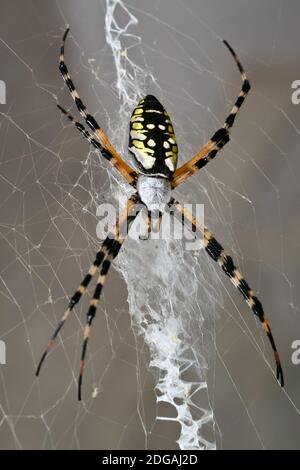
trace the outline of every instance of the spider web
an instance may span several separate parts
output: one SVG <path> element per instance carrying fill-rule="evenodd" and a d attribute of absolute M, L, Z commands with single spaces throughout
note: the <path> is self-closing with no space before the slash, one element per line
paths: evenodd
<path fill-rule="evenodd" d="M 299 448 L 299 373 L 291 361 L 291 342 L 300 337 L 298 279 L 299 251 L 298 247 L 299 169 L 299 109 L 290 102 L 290 82 L 300 77 L 296 50 L 298 5 L 272 1 L 272 18 L 269 14 L 270 2 L 253 2 L 189 1 L 124 2 L 120 0 L 90 1 L 84 7 L 80 1 L 40 2 L 15 0 L 4 5 L 0 41 L 1 63 L 7 66 L 1 72 L 7 91 L 6 104 L 1 106 L 0 150 L 1 160 L 1 340 L 5 343 L 7 365 L 0 365 L 0 448 L 61 448 L 132 449 Z M 57 102 L 79 116 L 56 68 L 62 34 L 68 23 L 72 30 L 66 46 L 66 62 L 83 101 L 102 124 L 114 145 L 126 157 L 129 115 L 141 96 L 150 93 L 158 97 L 171 115 L 179 143 L 180 163 L 186 161 L 223 122 L 240 88 L 239 73 L 220 39 L 221 34 L 232 43 L 249 75 L 253 89 L 234 126 L 231 142 L 217 159 L 175 191 L 180 202 L 205 204 L 205 223 L 231 255 L 266 308 L 282 359 L 287 387 L 282 391 L 274 378 L 271 352 L 259 325 L 235 289 L 204 252 L 186 251 L 180 240 L 127 241 L 110 274 L 93 327 L 83 385 L 83 403 L 76 400 L 77 377 L 83 328 L 90 295 L 86 295 L 67 322 L 37 381 L 34 376 L 38 359 L 69 298 L 86 272 L 100 243 L 96 236 L 97 208 L 104 201 L 116 204 L 128 194 L 128 188 L 56 109 Z"/>

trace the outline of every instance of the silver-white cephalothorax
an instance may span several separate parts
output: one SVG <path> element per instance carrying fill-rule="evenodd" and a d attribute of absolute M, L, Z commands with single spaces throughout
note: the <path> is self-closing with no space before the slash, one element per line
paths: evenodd
<path fill-rule="evenodd" d="M 152 176 L 140 175 L 137 182 L 137 190 L 142 202 L 147 206 L 148 210 L 154 210 L 158 208 L 158 206 L 165 204 L 169 202 L 171 197 L 171 186 L 170 182 L 167 178 Z"/>

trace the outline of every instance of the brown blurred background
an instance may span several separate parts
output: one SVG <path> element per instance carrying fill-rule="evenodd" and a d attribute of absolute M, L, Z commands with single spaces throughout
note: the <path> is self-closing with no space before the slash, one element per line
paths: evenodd
<path fill-rule="evenodd" d="M 129 448 L 174 449 L 179 435 L 178 423 L 156 422 L 155 379 L 149 369 L 149 353 L 142 340 L 134 335 L 128 310 L 126 284 L 114 269 L 105 288 L 102 311 L 95 323 L 83 391 L 90 399 L 79 405 L 76 399 L 76 383 L 84 314 L 88 299 L 77 309 L 47 363 L 39 380 L 34 377 L 35 368 L 43 348 L 70 295 L 88 267 L 96 247 L 96 206 L 109 191 L 108 175 L 81 137 L 57 112 L 56 101 L 70 109 L 72 103 L 57 68 L 61 37 L 66 25 L 70 23 L 72 35 L 68 41 L 66 59 L 79 91 L 88 107 L 126 148 L 126 124 L 114 135 L 120 105 L 116 87 L 116 74 L 111 50 L 105 43 L 105 2 L 100 0 L 48 2 L 13 0 L 1 3 L 0 36 L 0 78 L 7 86 L 6 104 L 0 105 L 1 209 L 0 219 L 1 267 L 1 311 L 0 338 L 6 343 L 7 365 L 0 365 L 0 449 L 67 448 L 125 449 Z M 210 401 L 215 414 L 217 447 L 225 449 L 300 448 L 300 367 L 291 363 L 291 343 L 300 337 L 299 308 L 299 243 L 300 107 L 291 103 L 291 83 L 300 78 L 298 41 L 300 6 L 298 1 L 264 0 L 138 1 L 130 0 L 115 10 L 119 25 L 128 21 L 125 7 L 139 20 L 130 30 L 128 57 L 152 73 L 156 81 L 145 91 L 159 94 L 174 121 L 183 161 L 199 148 L 223 121 L 240 88 L 238 70 L 219 39 L 225 37 L 237 51 L 251 81 L 252 91 L 236 122 L 230 143 L 218 158 L 181 190 L 181 200 L 205 203 L 205 220 L 221 242 L 233 255 L 249 283 L 258 293 L 266 309 L 282 358 L 286 382 L 286 390 L 281 390 L 261 354 L 257 352 L 241 320 L 243 315 L 255 339 L 273 368 L 269 345 L 263 338 L 260 328 L 226 278 L 220 276 L 214 326 L 206 334 L 213 335 L 208 376 Z M 98 387 L 93 400 L 90 395 Z"/>

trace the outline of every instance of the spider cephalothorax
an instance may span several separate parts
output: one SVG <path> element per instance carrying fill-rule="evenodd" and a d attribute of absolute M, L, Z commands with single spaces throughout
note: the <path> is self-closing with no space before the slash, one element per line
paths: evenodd
<path fill-rule="evenodd" d="M 150 212 L 163 207 L 170 201 L 171 197 L 171 185 L 169 180 L 160 176 L 139 175 L 137 181 L 137 191 L 140 198 Z"/>
<path fill-rule="evenodd" d="M 137 192 L 129 198 L 126 208 L 117 221 L 114 231 L 105 239 L 98 252 L 92 265 L 76 291 L 70 299 L 68 306 L 56 328 L 38 365 L 36 375 L 38 375 L 44 360 L 69 315 L 86 290 L 91 280 L 98 270 L 100 271 L 93 297 L 88 310 L 82 350 L 79 377 L 78 396 L 81 400 L 81 386 L 88 340 L 92 324 L 105 280 L 112 261 L 117 256 L 124 241 L 124 227 L 129 228 L 141 209 L 141 203 L 146 207 L 148 215 L 148 231 L 152 229 L 149 223 L 152 211 L 160 204 L 168 203 L 174 207 L 174 213 L 184 225 L 187 220 L 194 234 L 201 239 L 204 248 L 212 260 L 216 261 L 242 295 L 255 316 L 259 319 L 273 349 L 277 370 L 277 378 L 283 387 L 283 374 L 279 357 L 269 323 L 265 315 L 262 305 L 228 254 L 207 228 L 199 223 L 180 203 L 171 198 L 172 190 L 211 161 L 226 144 L 229 140 L 229 132 L 249 90 L 250 86 L 242 66 L 231 46 L 225 40 L 224 43 L 232 55 L 241 74 L 242 88 L 231 110 L 224 123 L 190 160 L 177 169 L 177 158 L 178 150 L 173 127 L 169 115 L 159 101 L 153 95 L 148 95 L 140 101 L 134 110 L 130 122 L 129 150 L 135 158 L 137 170 L 133 169 L 123 160 L 93 116 L 88 111 L 80 98 L 70 77 L 64 58 L 64 45 L 69 29 L 64 34 L 61 50 L 59 68 L 81 115 L 92 132 L 92 135 L 64 109 L 58 105 L 59 109 L 63 112 L 95 149 L 117 169 L 123 177 Z"/>

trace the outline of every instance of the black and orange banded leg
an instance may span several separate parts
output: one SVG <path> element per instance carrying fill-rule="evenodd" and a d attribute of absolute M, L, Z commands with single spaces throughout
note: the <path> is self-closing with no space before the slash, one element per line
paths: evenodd
<path fill-rule="evenodd" d="M 135 186 L 137 177 L 136 172 L 126 163 L 123 160 L 110 142 L 108 138 L 93 116 L 89 112 L 83 103 L 77 91 L 68 71 L 64 58 L 64 50 L 65 42 L 69 31 L 69 27 L 65 32 L 63 38 L 60 52 L 59 69 L 66 84 L 76 105 L 78 110 L 88 126 L 92 131 L 95 138 L 101 145 L 101 148 L 104 149 L 105 159 L 109 155 L 110 162 L 122 175 L 129 184 Z M 60 111 L 64 112 L 61 107 L 60 106 Z"/>
<path fill-rule="evenodd" d="M 240 291 L 254 315 L 258 317 L 261 323 L 263 329 L 266 333 L 272 347 L 276 364 L 276 376 L 282 387 L 284 386 L 284 378 L 279 356 L 271 330 L 269 323 L 266 317 L 261 303 L 240 272 L 229 255 L 225 252 L 223 248 L 207 228 L 203 226 L 179 203 L 173 200 L 169 204 L 170 207 L 174 208 L 182 223 L 188 222 L 192 232 L 201 237 L 205 249 L 207 253 L 213 260 L 219 264 L 222 269 L 234 285 L 239 291 Z"/>
<path fill-rule="evenodd" d="M 107 150 L 103 148 L 99 141 L 92 137 L 91 135 L 80 122 L 76 121 L 72 115 L 61 106 L 58 104 L 57 106 L 60 111 L 68 118 L 70 122 L 72 122 L 77 129 L 82 135 L 93 147 L 101 152 L 102 156 L 108 160 L 111 160 L 112 156 Z"/>
<path fill-rule="evenodd" d="M 73 295 L 70 299 L 68 306 L 61 319 L 58 323 L 53 333 L 41 358 L 36 371 L 36 376 L 38 376 L 42 366 L 47 356 L 63 326 L 65 323 L 74 307 L 78 304 L 83 294 L 85 293 L 90 282 L 102 263 L 110 256 L 111 251 L 114 251 L 115 247 L 119 242 L 115 238 L 114 233 L 110 233 L 104 241 L 100 249 L 96 254 L 95 259 L 88 272 Z M 129 199 L 126 209 L 119 218 L 117 223 L 119 233 L 123 233 L 124 229 L 126 229 L 131 216 L 129 214 L 132 209 L 136 204 L 138 200 L 138 196 L 134 195 Z"/>
<path fill-rule="evenodd" d="M 81 357 L 78 384 L 78 400 L 80 401 L 82 396 L 81 392 L 82 386 L 82 381 L 85 364 L 85 360 L 88 342 L 90 335 L 92 323 L 95 316 L 97 307 L 108 272 L 113 260 L 116 258 L 120 250 L 125 239 L 126 234 L 121 228 L 120 222 L 118 220 L 117 222 L 115 230 L 114 242 L 111 247 L 108 254 L 102 263 L 100 273 L 94 293 L 90 303 L 89 309 L 87 313 L 87 317 L 83 340 Z M 129 229 L 142 207 L 142 206 L 135 205 L 135 210 L 132 215 L 129 208 L 126 219 L 127 223 L 126 229 L 128 234 Z"/>
<path fill-rule="evenodd" d="M 198 152 L 186 163 L 175 171 L 171 182 L 173 189 L 180 184 L 193 174 L 205 166 L 208 162 L 214 158 L 217 154 L 229 141 L 229 129 L 233 126 L 236 116 L 244 101 L 250 89 L 250 84 L 247 78 L 244 70 L 236 54 L 228 42 L 224 40 L 223 42 L 229 50 L 233 57 L 241 74 L 242 84 L 241 92 L 239 94 L 232 108 L 230 113 L 226 119 L 224 124 Z"/>
<path fill-rule="evenodd" d="M 163 216 L 162 212 L 158 210 L 156 211 L 151 211 L 146 209 L 147 211 L 147 231 L 146 235 L 140 235 L 139 239 L 142 240 L 149 240 L 150 238 L 151 232 L 154 233 L 159 233 L 161 227 L 162 217 Z M 154 227 L 154 223 L 152 222 L 156 222 L 156 227 Z"/>

